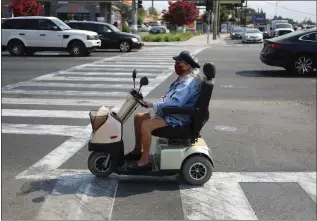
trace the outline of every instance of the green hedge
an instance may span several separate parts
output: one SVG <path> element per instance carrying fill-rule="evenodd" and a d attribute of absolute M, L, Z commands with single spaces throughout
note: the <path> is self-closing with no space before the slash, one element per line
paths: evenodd
<path fill-rule="evenodd" d="M 174 42 L 185 41 L 191 38 L 196 35 L 200 35 L 202 33 L 200 32 L 194 32 L 196 33 L 188 32 L 182 33 L 176 32 L 176 33 L 158 34 L 152 34 L 141 37 L 144 42 Z"/>

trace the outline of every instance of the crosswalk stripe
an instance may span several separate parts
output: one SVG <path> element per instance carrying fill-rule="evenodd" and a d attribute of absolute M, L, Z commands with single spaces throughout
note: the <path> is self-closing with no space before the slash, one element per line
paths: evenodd
<path fill-rule="evenodd" d="M 76 176 L 70 177 L 65 176 L 58 181 L 53 191 L 46 200 L 41 209 L 40 212 L 36 218 L 38 220 L 105 220 L 111 220 L 112 209 L 118 185 L 118 181 L 114 179 L 105 180 L 97 179 L 90 177 L 84 182 Z"/>
<path fill-rule="evenodd" d="M 12 124 L 2 123 L 2 133 L 9 134 L 23 134 L 44 135 L 54 135 L 65 136 L 80 137 L 82 132 L 84 132 L 85 128 L 86 127 L 79 126 L 59 125 L 46 125 L 26 124 Z"/>
<path fill-rule="evenodd" d="M 122 65 L 122 64 L 126 65 L 126 64 L 130 65 L 137 62 L 134 61 L 129 59 L 129 61 L 117 61 L 119 60 L 113 61 L 103 62 L 103 64 L 107 64 Z M 161 60 L 157 60 L 152 64 L 159 65 L 165 65 L 169 66 L 174 64 L 174 62 L 162 62 Z M 140 65 L 146 65 L 150 63 L 148 62 L 144 62 L 144 60 L 142 61 L 138 61 L 137 64 Z"/>
<path fill-rule="evenodd" d="M 39 110 L 19 109 L 2 109 L 2 114 L 1 112 L 2 117 L 10 117 L 14 116 L 19 117 L 36 117 L 55 118 L 70 118 L 81 119 L 85 119 L 89 118 L 89 111 L 72 111 L 66 110 L 68 111 L 58 110 Z"/>
<path fill-rule="evenodd" d="M 79 77 L 75 77 L 71 76 L 71 77 L 60 76 L 60 78 L 58 75 L 51 77 L 53 76 L 42 76 L 35 79 L 38 81 L 77 81 L 97 81 L 116 82 L 127 82 L 131 83 L 131 85 L 133 84 L 133 80 L 132 77 L 128 78 L 123 78 L 105 77 L 85 77 L 87 76 Z M 149 80 L 150 82 L 150 79 Z"/>
<path fill-rule="evenodd" d="M 77 72 L 81 71 L 86 72 L 99 71 L 106 71 L 110 72 L 121 71 L 119 72 L 125 71 L 128 73 L 130 73 L 132 77 L 132 73 L 134 69 L 127 69 L 129 70 L 128 72 L 126 68 L 117 68 L 99 67 L 92 66 L 90 67 L 84 67 L 80 69 L 73 69 L 77 71 Z M 154 73 L 161 74 L 161 72 L 163 72 L 167 70 L 167 68 L 165 67 L 154 66 L 153 68 L 135 68 L 138 74 L 148 73 L 152 72 Z"/>
<path fill-rule="evenodd" d="M 231 219 L 242 220 L 259 220 L 250 204 L 244 192 L 239 184 L 244 182 L 259 183 L 266 183 L 293 182 L 297 183 L 312 197 L 316 197 L 316 172 L 214 172 L 210 180 L 203 186 L 196 187 L 181 183 L 179 185 L 181 199 L 181 203 L 183 207 L 184 220 L 227 220 Z M 35 173 L 19 177 L 16 179 L 31 179 L 35 180 L 52 179 L 59 179 L 51 193 L 49 193 L 36 219 L 49 219 L 65 220 L 82 219 L 86 220 L 91 219 L 99 219 L 110 220 L 115 199 L 119 196 L 118 187 L 121 181 L 130 180 L 136 180 L 140 178 L 139 176 L 121 176 L 114 174 L 110 175 L 107 179 L 102 179 L 94 177 L 89 170 L 74 170 L 56 169 L 39 173 Z M 158 180 L 178 180 L 180 177 L 148 177 L 144 178 L 154 183 Z M 302 184 L 308 184 L 309 188 L 307 188 Z"/>
<path fill-rule="evenodd" d="M 96 67 L 123 67 L 127 68 L 132 67 L 132 68 L 145 67 L 153 68 L 153 64 L 147 64 L 149 65 L 141 64 L 113 64 L 115 65 L 111 64 L 96 64 L 92 65 L 86 65 L 86 69 L 88 67 L 93 67 L 91 66 Z M 166 65 L 163 67 L 170 67 L 170 65 Z"/>
<path fill-rule="evenodd" d="M 17 87 L 21 86 L 25 86 L 29 87 L 33 86 L 34 87 L 52 87 L 71 88 L 93 88 L 112 89 L 118 89 L 118 88 L 126 90 L 130 90 L 133 86 L 132 84 L 126 85 L 128 84 L 80 84 L 65 83 L 61 83 L 41 82 L 36 82 L 28 81 L 26 82 L 21 82 L 20 84 L 16 85 Z M 154 89 L 154 87 L 149 86 L 142 88 L 142 91 L 149 91 Z M 140 83 L 136 82 L 136 87 L 140 85 L 138 84 Z"/>
<path fill-rule="evenodd" d="M 18 104 L 24 105 L 22 104 L 33 105 L 51 105 L 72 106 L 104 106 L 111 107 L 116 106 L 122 104 L 123 101 L 115 100 L 104 99 L 100 100 L 94 99 L 89 100 L 85 99 L 46 99 L 26 98 L 3 98 L 2 96 L 2 104 L 15 104 L 20 105 Z"/>
<path fill-rule="evenodd" d="M 12 89 L 10 90 L 2 90 L 2 94 L 15 94 L 34 95 L 41 95 L 54 96 L 58 95 L 69 96 L 77 96 L 81 97 L 88 96 L 109 97 L 125 97 L 127 94 L 127 92 L 120 92 L 116 91 L 112 92 L 96 91 L 71 91 L 51 90 L 38 90 L 34 91 L 32 90 Z"/>
<path fill-rule="evenodd" d="M 132 80 L 132 74 L 129 72 L 83 72 L 74 71 L 70 72 L 63 72 L 58 75 L 80 75 L 87 76 L 91 75 L 108 76 L 127 76 L 131 78 Z M 142 75 L 149 77 L 147 78 L 155 77 L 159 74 L 151 73 L 143 73 Z M 139 74 L 136 79 L 137 79 L 141 78 Z"/>

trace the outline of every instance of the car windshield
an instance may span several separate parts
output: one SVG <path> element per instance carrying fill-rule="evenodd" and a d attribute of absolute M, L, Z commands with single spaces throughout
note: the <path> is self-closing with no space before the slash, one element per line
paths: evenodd
<path fill-rule="evenodd" d="M 261 32 L 257 29 L 249 29 L 251 30 L 246 30 L 246 33 L 259 33 Z"/>
<path fill-rule="evenodd" d="M 243 29 L 239 28 L 237 29 L 233 29 L 233 32 L 243 32 Z"/>
<path fill-rule="evenodd" d="M 110 29 L 114 32 L 122 32 L 120 30 L 113 25 L 111 24 L 107 24 Z"/>
<path fill-rule="evenodd" d="M 62 30 L 69 30 L 72 28 L 70 27 L 65 23 L 59 19 L 58 18 L 56 19 L 51 20 Z"/>
<path fill-rule="evenodd" d="M 293 28 L 291 24 L 276 24 L 276 29 L 283 28 Z"/>

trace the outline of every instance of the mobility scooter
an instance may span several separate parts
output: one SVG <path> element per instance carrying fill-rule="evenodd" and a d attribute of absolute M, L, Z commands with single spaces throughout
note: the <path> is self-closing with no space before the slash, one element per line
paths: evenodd
<path fill-rule="evenodd" d="M 201 91 L 199 98 L 195 107 L 191 108 L 169 107 L 162 110 L 163 114 L 185 114 L 191 116 L 192 122 L 188 126 L 175 128 L 168 126 L 154 130 L 151 134 L 156 137 L 156 145 L 153 141 L 150 152 L 150 157 L 152 166 L 152 170 L 148 171 L 141 171 L 131 170 L 126 165 L 130 163 L 125 157 L 124 153 L 123 130 L 123 125 L 139 105 L 145 108 L 145 102 L 140 91 L 142 86 L 148 85 L 148 81 L 147 77 L 141 77 L 139 90 L 135 89 L 136 70 L 134 70 L 132 76 L 134 84 L 134 88 L 130 90 L 124 102 L 121 106 L 110 109 L 103 106 L 98 110 L 90 111 L 90 121 L 92 125 L 92 132 L 90 140 L 88 144 L 88 149 L 91 153 L 88 160 L 88 167 L 92 174 L 98 177 L 107 177 L 113 173 L 120 175 L 162 176 L 171 176 L 180 174 L 187 183 L 191 185 L 201 185 L 205 183 L 210 179 L 214 165 L 211 150 L 206 144 L 200 133 L 202 128 L 209 118 L 209 113 L 208 109 L 214 85 L 215 67 L 213 63 L 206 63 L 203 68 L 204 76 L 202 80 Z"/>

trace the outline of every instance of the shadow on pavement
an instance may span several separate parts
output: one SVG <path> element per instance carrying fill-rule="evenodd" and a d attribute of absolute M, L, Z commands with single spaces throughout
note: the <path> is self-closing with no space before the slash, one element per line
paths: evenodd
<path fill-rule="evenodd" d="M 253 71 L 241 71 L 234 73 L 237 75 L 244 77 L 274 77 L 293 78 L 316 78 L 316 72 L 310 75 L 306 76 L 301 76 L 294 74 L 291 73 L 285 70 L 255 70 Z"/>

